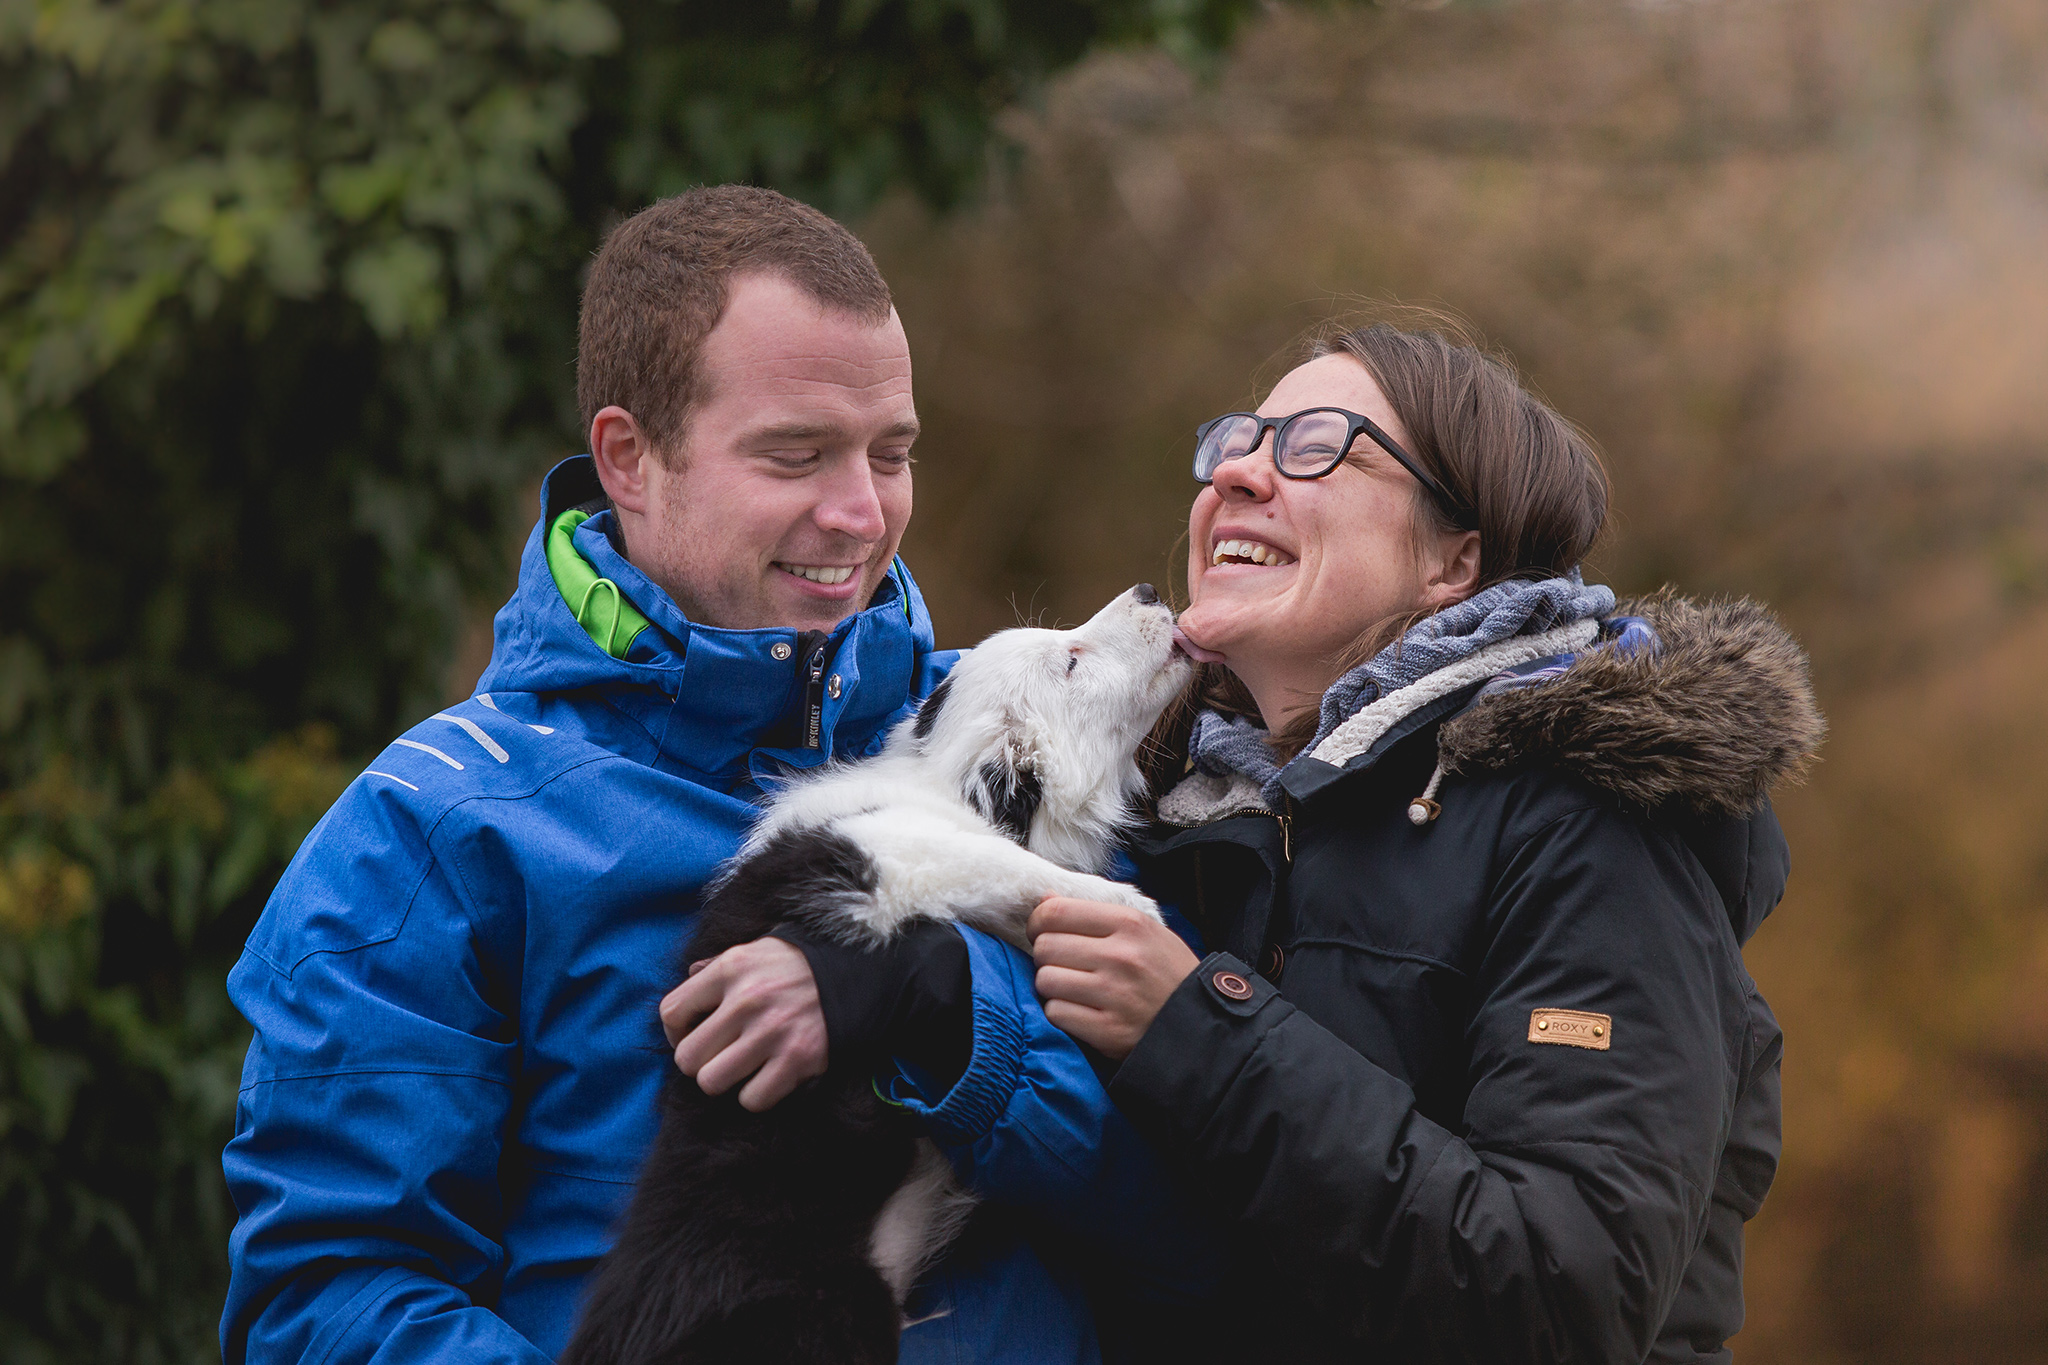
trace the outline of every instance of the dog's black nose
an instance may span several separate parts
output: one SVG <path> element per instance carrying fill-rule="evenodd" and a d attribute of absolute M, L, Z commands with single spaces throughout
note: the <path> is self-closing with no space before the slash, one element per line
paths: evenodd
<path fill-rule="evenodd" d="M 1131 591 L 1136 601 L 1142 604 L 1153 604 L 1159 602 L 1159 596 L 1154 586 L 1149 583 L 1138 583 Z"/>

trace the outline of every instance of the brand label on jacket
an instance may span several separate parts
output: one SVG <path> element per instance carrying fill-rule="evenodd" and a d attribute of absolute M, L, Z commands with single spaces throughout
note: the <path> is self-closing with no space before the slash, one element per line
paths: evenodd
<path fill-rule="evenodd" d="M 1534 1043 L 1554 1043 L 1598 1050 L 1609 1050 L 1612 1036 L 1612 1021 L 1610 1015 L 1562 1009 L 1539 1008 L 1532 1011 L 1527 1041 Z"/>

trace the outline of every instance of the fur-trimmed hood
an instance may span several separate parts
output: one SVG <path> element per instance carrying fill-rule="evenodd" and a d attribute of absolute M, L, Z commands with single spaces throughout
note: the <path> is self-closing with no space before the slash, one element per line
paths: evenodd
<path fill-rule="evenodd" d="M 1363 767 L 1427 723 L 1443 718 L 1438 737 L 1442 774 L 1548 766 L 1647 808 L 1677 806 L 1707 817 L 1733 817 L 1755 812 L 1775 785 L 1804 777 L 1827 728 L 1813 696 L 1806 655 L 1767 609 L 1748 599 L 1697 603 L 1668 591 L 1620 604 L 1618 614 L 1645 617 L 1657 634 L 1656 649 L 1596 647 L 1597 623 L 1580 621 L 1534 636 L 1514 637 L 1365 705 L 1282 773 L 1290 794 L 1303 798 Z M 1242 775 L 1195 770 L 1161 798 L 1156 811 L 1167 823 L 1196 826 L 1235 811 L 1266 808 L 1258 782 Z M 1533 685 L 1487 693 L 1459 708 L 1458 698 L 1497 673 L 1561 655 L 1576 656 L 1562 674 Z"/>
<path fill-rule="evenodd" d="M 1805 653 L 1767 609 L 1748 599 L 1695 603 L 1668 592 L 1620 605 L 1619 612 L 1645 617 L 1657 632 L 1661 647 L 1630 654 L 1610 647 L 1585 651 L 1560 677 L 1535 686 L 1488 695 L 1443 724 L 1438 750 L 1447 773 L 1541 766 L 1564 772 L 1646 808 L 1677 804 L 1705 816 L 1738 816 L 1754 811 L 1778 783 L 1801 780 L 1814 759 L 1827 727 L 1814 698 Z"/>

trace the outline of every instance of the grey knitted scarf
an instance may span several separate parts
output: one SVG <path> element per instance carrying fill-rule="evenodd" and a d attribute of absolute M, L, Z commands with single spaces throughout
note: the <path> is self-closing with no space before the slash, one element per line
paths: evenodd
<path fill-rule="evenodd" d="M 1512 580 L 1495 585 L 1420 622 L 1370 660 L 1342 676 L 1322 696 L 1315 739 L 1303 752 L 1309 752 L 1362 706 L 1498 642 L 1522 635 L 1534 635 L 1581 620 L 1604 617 L 1614 611 L 1616 596 L 1604 585 L 1587 586 L 1576 568 L 1566 575 L 1539 581 Z M 1283 794 L 1279 782 L 1281 768 L 1267 742 L 1267 732 L 1247 720 L 1206 711 L 1199 715 L 1190 739 L 1190 755 L 1198 769 L 1217 775 L 1239 774 L 1257 781 L 1268 804 L 1279 809 Z"/>

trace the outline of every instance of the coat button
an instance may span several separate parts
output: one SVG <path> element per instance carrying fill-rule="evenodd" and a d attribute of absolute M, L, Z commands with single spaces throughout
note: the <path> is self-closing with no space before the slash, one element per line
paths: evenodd
<path fill-rule="evenodd" d="M 1229 998 L 1242 1001 L 1250 999 L 1254 993 L 1251 983 L 1242 975 L 1227 970 L 1216 972 L 1212 978 L 1213 987 L 1221 994 Z"/>
<path fill-rule="evenodd" d="M 842 679 L 840 675 L 834 674 L 827 681 L 827 694 L 830 699 L 837 700 L 842 696 Z"/>
<path fill-rule="evenodd" d="M 787 661 L 792 656 L 793 650 L 791 645 L 785 642 L 777 642 L 771 646 L 770 652 L 772 657 L 778 661 Z"/>
<path fill-rule="evenodd" d="M 1277 981 L 1284 970 L 1286 960 L 1284 952 L 1278 945 L 1268 945 L 1262 955 L 1259 971 L 1270 981 Z"/>

